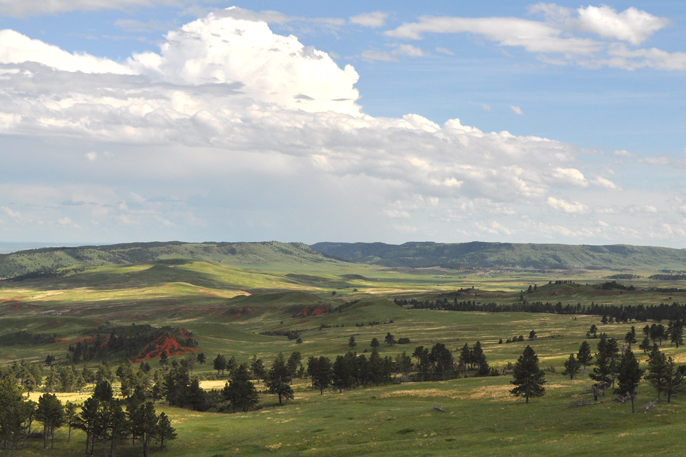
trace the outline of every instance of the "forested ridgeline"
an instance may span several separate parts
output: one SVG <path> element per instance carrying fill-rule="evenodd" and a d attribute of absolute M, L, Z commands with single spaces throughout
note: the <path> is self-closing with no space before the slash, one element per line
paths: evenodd
<path fill-rule="evenodd" d="M 474 299 L 468 300 L 460 300 L 456 297 L 451 300 L 447 298 L 431 300 L 423 300 L 400 298 L 393 299 L 396 305 L 418 309 L 440 310 L 470 312 L 486 312 L 497 313 L 508 312 L 547 313 L 577 315 L 588 315 L 605 316 L 613 322 L 625 322 L 634 321 L 645 322 L 649 320 L 675 320 L 686 319 L 686 305 L 675 302 L 671 304 L 664 303 L 647 305 L 641 304 L 633 306 L 598 304 L 593 303 L 586 305 L 579 303 L 575 305 L 569 304 L 522 300 L 514 303 L 498 303 L 494 302 L 482 303 Z"/>
<path fill-rule="evenodd" d="M 304 244 L 300 243 L 261 242 L 251 243 L 194 243 L 172 242 L 153 242 L 149 243 L 135 243 L 99 246 L 41 248 L 0 255 L 0 278 L 12 278 L 16 280 L 58 277 L 71 273 L 83 271 L 84 267 L 149 263 L 176 264 L 191 261 L 207 261 L 235 265 L 248 264 L 253 266 L 273 262 L 287 261 L 293 263 L 316 264 L 337 262 Z"/>
<path fill-rule="evenodd" d="M 418 268 L 439 266 L 454 269 L 484 268 L 493 269 L 533 269 L 537 270 L 602 269 L 614 270 L 635 269 L 657 270 L 668 269 L 683 270 L 686 263 L 686 250 L 643 246 L 617 245 L 596 246 L 588 245 L 534 244 L 475 242 L 461 243 L 411 242 L 400 245 L 394 245 L 382 243 L 339 243 L 323 242 L 312 245 L 312 247 L 332 257 L 352 262 L 359 262 L 392 267 L 407 267 Z"/>

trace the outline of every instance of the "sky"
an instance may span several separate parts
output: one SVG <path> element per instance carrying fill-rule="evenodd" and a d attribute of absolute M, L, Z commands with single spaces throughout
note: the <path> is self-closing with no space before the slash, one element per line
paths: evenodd
<path fill-rule="evenodd" d="M 464 242 L 481 241 L 582 244 L 629 244 L 686 248 L 686 2 L 669 0 L 598 3 L 500 1 L 468 2 L 311 1 L 113 0 L 0 0 L 0 241 L 80 244 L 167 240 L 198 241 L 329 241 L 402 243 L 408 241 Z"/>

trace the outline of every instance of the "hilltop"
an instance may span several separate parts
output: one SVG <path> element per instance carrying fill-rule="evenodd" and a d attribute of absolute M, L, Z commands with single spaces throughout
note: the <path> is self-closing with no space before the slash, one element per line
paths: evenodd
<path fill-rule="evenodd" d="M 271 266 L 327 264 L 337 264 L 341 262 L 326 257 L 320 252 L 302 243 L 259 242 L 255 243 L 230 243 L 224 242 L 188 243 L 174 241 L 168 242 L 133 243 L 102 246 L 62 247 L 33 249 L 0 255 L 0 278 L 27 278 L 49 277 L 88 267 L 111 265 L 128 265 L 159 262 L 172 263 L 176 260 L 190 260 L 211 262 L 247 268 Z"/>
<path fill-rule="evenodd" d="M 350 262 L 357 262 L 390 267 L 410 267 L 415 268 L 439 266 L 452 268 L 527 269 L 545 270 L 556 269 L 660 270 L 686 270 L 686 250 L 657 247 L 647 247 L 624 245 L 593 246 L 589 245 L 537 244 L 495 243 L 480 242 L 458 243 L 411 242 L 400 245 L 394 245 L 382 243 L 334 243 L 324 242 L 312 245 L 311 247 L 329 256 Z"/>

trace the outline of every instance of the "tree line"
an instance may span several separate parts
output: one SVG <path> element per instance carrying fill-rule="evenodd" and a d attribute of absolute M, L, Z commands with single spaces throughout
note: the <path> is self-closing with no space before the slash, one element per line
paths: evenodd
<path fill-rule="evenodd" d="M 479 303 L 475 300 L 466 300 L 458 301 L 456 296 L 451 302 L 446 298 L 433 300 L 401 299 L 393 299 L 397 305 L 406 307 L 410 306 L 415 309 L 426 309 L 471 312 L 511 312 L 544 313 L 579 315 L 591 315 L 604 316 L 608 319 L 612 318 L 614 322 L 627 322 L 632 321 L 645 322 L 649 320 L 661 321 L 666 320 L 686 320 L 686 305 L 675 302 L 671 304 L 647 305 L 641 304 L 633 306 L 598 304 L 583 305 L 579 303 L 575 305 L 569 304 L 564 305 L 560 302 L 554 303 L 537 301 L 531 302 L 525 300 L 514 303 L 499 304 L 494 302 L 484 303 Z"/>

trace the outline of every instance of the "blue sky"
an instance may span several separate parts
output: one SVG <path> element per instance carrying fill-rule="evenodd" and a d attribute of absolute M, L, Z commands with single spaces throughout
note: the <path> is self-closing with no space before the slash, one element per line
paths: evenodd
<path fill-rule="evenodd" d="M 177 239 L 184 240 L 382 241 L 397 243 L 411 240 L 541 242 L 683 246 L 686 239 L 685 137 L 686 5 L 675 1 L 597 3 L 473 2 L 346 2 L 340 5 L 306 1 L 188 2 L 181 0 L 25 0 L 0 0 L 0 240 L 20 242 L 90 243 Z"/>

